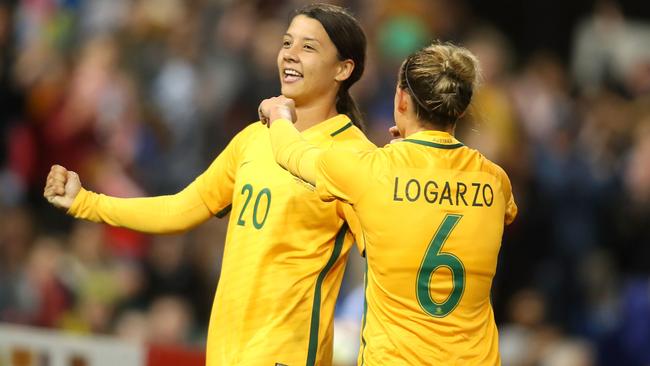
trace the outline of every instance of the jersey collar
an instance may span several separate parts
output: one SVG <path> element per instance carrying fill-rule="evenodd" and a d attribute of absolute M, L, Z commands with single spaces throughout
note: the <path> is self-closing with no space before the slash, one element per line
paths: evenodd
<path fill-rule="evenodd" d="M 402 141 L 438 148 L 445 149 L 453 149 L 465 146 L 453 136 L 447 132 L 441 131 L 427 130 L 414 133 L 407 138 Z"/>
<path fill-rule="evenodd" d="M 343 114 L 339 114 L 335 116 L 326 120 L 315 125 L 310 127 L 302 132 L 302 136 L 306 138 L 313 135 L 320 135 L 325 136 L 325 135 L 333 137 L 342 132 L 353 126 L 353 124 L 348 116 Z"/>

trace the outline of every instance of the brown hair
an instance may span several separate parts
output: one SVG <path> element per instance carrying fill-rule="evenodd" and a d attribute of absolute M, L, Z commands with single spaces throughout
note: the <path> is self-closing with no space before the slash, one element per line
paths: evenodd
<path fill-rule="evenodd" d="M 364 131 L 364 124 L 362 116 L 356 103 L 351 96 L 348 89 L 361 78 L 365 68 L 366 38 L 365 34 L 359 23 L 349 12 L 342 8 L 334 5 L 318 3 L 305 6 L 299 9 L 294 12 L 292 18 L 298 15 L 304 15 L 320 22 L 323 27 L 337 49 L 339 60 L 344 60 L 351 59 L 354 63 L 354 68 L 350 76 L 341 85 L 337 95 L 336 108 L 338 112 L 348 115 L 356 126 Z"/>
<path fill-rule="evenodd" d="M 415 106 L 415 112 L 419 119 L 437 125 L 443 125 L 454 124 L 462 116 L 469 105 L 475 88 L 477 87 L 480 74 L 478 60 L 468 49 L 448 43 L 444 44 L 437 42 L 414 53 L 407 58 L 400 69 L 398 85 L 402 89 L 408 91 Z"/>

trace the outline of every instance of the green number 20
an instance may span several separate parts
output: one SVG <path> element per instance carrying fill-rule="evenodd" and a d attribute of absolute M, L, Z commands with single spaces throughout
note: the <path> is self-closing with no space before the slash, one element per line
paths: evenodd
<path fill-rule="evenodd" d="M 253 225 L 258 230 L 262 228 L 267 218 L 269 211 L 271 203 L 271 193 L 269 188 L 264 188 L 260 191 L 259 191 L 255 200 L 254 207 L 252 215 L 252 219 Z M 245 184 L 242 189 L 241 194 L 244 195 L 247 193 L 246 199 L 238 218 L 237 224 L 240 226 L 245 226 L 246 222 L 243 218 L 244 212 L 246 209 L 253 194 L 253 187 L 249 184 Z M 258 222 L 258 208 L 260 201 L 263 196 L 265 196 L 267 203 L 265 212 L 263 218 Z"/>
<path fill-rule="evenodd" d="M 447 214 L 438 228 L 428 247 L 418 271 L 416 290 L 418 302 L 423 310 L 431 316 L 440 318 L 446 316 L 454 310 L 460 301 L 464 291 L 465 283 L 465 269 L 463 264 L 458 257 L 450 253 L 440 252 L 450 234 L 463 215 Z M 452 274 L 452 278 L 453 286 L 450 294 L 443 302 L 438 302 L 432 298 L 429 285 L 432 279 L 434 272 L 440 267 L 445 267 L 449 268 Z"/>

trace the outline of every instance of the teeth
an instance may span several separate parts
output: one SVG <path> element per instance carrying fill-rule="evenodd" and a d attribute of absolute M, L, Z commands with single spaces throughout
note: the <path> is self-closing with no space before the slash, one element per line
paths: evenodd
<path fill-rule="evenodd" d="M 302 77 L 302 74 L 301 74 L 295 70 L 291 69 L 285 69 L 284 72 L 285 75 L 295 76 L 300 77 Z"/>

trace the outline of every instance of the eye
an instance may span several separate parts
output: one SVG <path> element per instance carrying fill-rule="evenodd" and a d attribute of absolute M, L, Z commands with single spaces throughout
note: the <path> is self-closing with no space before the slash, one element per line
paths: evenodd
<path fill-rule="evenodd" d="M 311 51 L 315 51 L 315 48 L 312 46 L 308 44 L 305 44 L 303 47 L 307 50 Z"/>
<path fill-rule="evenodd" d="M 291 46 L 291 42 L 288 40 L 284 40 L 282 44 L 283 48 L 287 48 Z"/>

